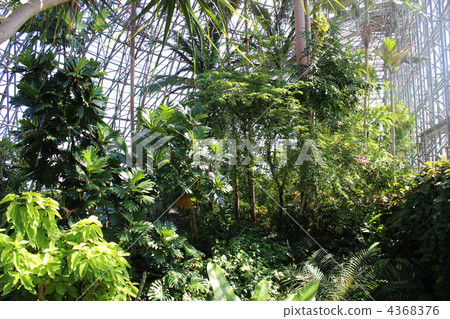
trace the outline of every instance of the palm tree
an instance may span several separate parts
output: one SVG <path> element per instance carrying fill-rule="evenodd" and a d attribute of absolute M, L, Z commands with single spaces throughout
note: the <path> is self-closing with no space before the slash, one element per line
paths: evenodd
<path fill-rule="evenodd" d="M 295 63 L 292 59 L 291 50 L 295 40 L 295 28 L 291 27 L 293 22 L 292 1 L 288 0 L 281 0 L 278 6 L 274 6 L 272 13 L 264 6 L 256 2 L 250 2 L 249 9 L 258 21 L 261 28 L 261 37 L 268 41 L 258 41 L 249 44 L 257 51 L 263 49 L 268 59 L 265 61 L 264 66 L 269 69 L 280 70 L 285 70 Z M 263 46 L 264 42 L 268 45 Z"/>
<path fill-rule="evenodd" d="M 174 74 L 168 75 L 158 75 L 154 77 L 152 82 L 144 88 L 144 92 L 147 93 L 158 91 L 166 87 L 170 87 L 170 92 L 165 96 L 165 100 L 172 94 L 180 90 L 185 91 L 195 87 L 196 75 L 212 70 L 216 66 L 219 59 L 219 53 L 217 49 L 221 36 L 214 27 L 210 26 L 210 41 L 208 41 L 203 33 L 199 33 L 195 31 L 192 33 L 188 31 L 186 36 L 173 31 L 173 39 L 177 42 L 174 44 L 166 42 L 166 46 L 175 54 L 177 58 L 184 66 L 177 70 Z M 161 40 L 155 40 L 161 43 Z"/>
<path fill-rule="evenodd" d="M 407 54 L 410 50 L 411 46 L 407 46 L 402 50 L 398 52 L 397 49 L 396 40 L 391 38 L 387 37 L 384 41 L 381 48 L 376 51 L 376 54 L 378 54 L 384 62 L 387 69 L 389 73 L 389 77 L 392 83 L 392 78 L 394 73 L 397 72 L 402 64 L 409 63 L 407 59 Z M 395 120 L 394 118 L 392 128 L 392 155 L 395 156 L 396 149 L 395 132 Z M 394 89 L 391 85 L 390 92 L 390 100 L 391 112 L 395 114 L 394 93 Z"/>

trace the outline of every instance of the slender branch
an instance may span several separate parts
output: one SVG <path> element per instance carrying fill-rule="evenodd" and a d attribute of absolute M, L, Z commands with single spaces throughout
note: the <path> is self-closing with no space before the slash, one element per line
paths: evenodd
<path fill-rule="evenodd" d="M 144 271 L 139 288 L 138 293 L 135 300 L 138 301 L 143 291 L 144 286 L 147 278 L 147 273 L 148 272 Z"/>
<path fill-rule="evenodd" d="M 31 18 L 40 12 L 55 6 L 64 3 L 71 1 L 69 0 L 31 0 L 14 10 L 0 25 L 0 44 L 11 38 L 23 24 L 24 24 Z"/>

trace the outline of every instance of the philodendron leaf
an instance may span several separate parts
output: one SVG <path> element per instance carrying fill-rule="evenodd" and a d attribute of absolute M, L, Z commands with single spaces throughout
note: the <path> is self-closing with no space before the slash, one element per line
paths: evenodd
<path fill-rule="evenodd" d="M 312 281 L 303 287 L 295 294 L 290 295 L 286 300 L 287 301 L 313 301 L 315 300 L 315 296 L 317 292 L 319 284 L 317 281 Z"/>
<path fill-rule="evenodd" d="M 249 300 L 254 301 L 267 301 L 268 299 L 269 284 L 267 281 L 263 280 L 264 281 L 259 282 L 255 288 L 252 298 Z"/>
<path fill-rule="evenodd" d="M 233 290 L 227 281 L 220 267 L 213 263 L 208 263 L 207 268 L 208 275 L 212 287 L 214 292 L 214 299 L 217 301 L 239 301 L 240 299 L 235 295 Z"/>

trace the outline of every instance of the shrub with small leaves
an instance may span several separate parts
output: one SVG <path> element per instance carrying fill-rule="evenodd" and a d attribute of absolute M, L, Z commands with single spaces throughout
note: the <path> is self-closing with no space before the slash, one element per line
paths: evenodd
<path fill-rule="evenodd" d="M 281 290 L 279 283 L 285 277 L 282 271 L 282 265 L 288 264 L 293 261 L 289 244 L 277 242 L 269 238 L 260 239 L 256 239 L 250 234 L 244 234 L 228 240 L 217 241 L 215 246 L 212 247 L 212 261 L 222 268 L 225 273 L 229 278 L 230 284 L 236 292 L 243 300 L 249 299 L 254 288 L 255 282 L 266 280 L 271 284 L 269 294 L 271 300 L 278 299 L 287 292 Z"/>
<path fill-rule="evenodd" d="M 57 219 L 61 218 L 58 212 L 59 204 L 52 199 L 44 197 L 37 193 L 27 192 L 20 196 L 12 194 L 6 196 L 0 203 L 11 202 L 4 216 L 2 225 L 6 228 L 0 230 L 0 291 L 4 299 L 13 300 L 128 300 L 136 295 L 137 289 L 130 280 L 127 269 L 129 265 L 125 258 L 126 255 L 117 244 L 104 240 L 101 228 L 101 224 L 95 216 L 81 220 L 71 226 L 67 232 L 61 233 L 56 223 Z"/>

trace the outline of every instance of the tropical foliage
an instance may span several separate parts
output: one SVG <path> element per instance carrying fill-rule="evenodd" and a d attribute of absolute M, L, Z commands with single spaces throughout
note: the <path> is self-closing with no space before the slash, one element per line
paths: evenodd
<path fill-rule="evenodd" d="M 450 282 L 448 245 L 444 244 L 450 236 L 449 218 L 448 213 L 450 206 L 450 191 L 448 186 L 450 181 L 450 162 L 445 159 L 439 162 L 426 163 L 425 167 L 414 177 L 407 189 L 398 196 L 398 203 L 393 207 L 392 212 L 384 225 L 383 233 L 393 253 L 412 262 L 418 269 L 418 275 L 423 281 L 432 286 L 432 291 L 442 299 L 448 299 L 448 289 Z"/>
<path fill-rule="evenodd" d="M 208 22 L 202 25 L 190 1 L 149 1 L 130 23 L 145 20 L 149 11 L 163 29 L 163 39 L 148 39 L 161 45 L 184 63 L 177 72 L 167 76 L 155 76 L 144 86 L 143 93 L 166 93 L 161 103 L 137 106 L 136 129 L 127 137 L 105 123 L 107 99 L 99 84 L 106 74 L 98 71 L 101 63 L 84 57 L 87 43 L 108 26 L 107 21 L 116 18 L 103 1 L 94 16 L 54 8 L 37 16 L 22 32 L 39 32 L 33 47 L 14 58 L 14 73 L 20 80 L 11 103 L 24 112 L 19 127 L 0 143 L 1 215 L 0 244 L 0 291 L 4 300 L 284 300 L 289 301 L 328 300 L 445 300 L 450 289 L 449 212 L 450 167 L 447 159 L 427 164 L 417 173 L 410 162 L 414 144 L 410 135 L 415 121 L 404 102 L 396 99 L 391 89 L 390 106 L 376 105 L 368 109 L 363 96 L 377 93 L 375 70 L 368 68 L 368 56 L 344 42 L 338 28 L 324 17 L 323 10 L 334 10 L 338 18 L 346 6 L 355 14 L 363 1 L 312 1 L 306 51 L 307 69 L 300 80 L 294 52 L 295 35 L 291 1 L 275 1 L 273 14 L 256 1 L 197 1 Z M 402 66 L 408 49 L 397 50 L 395 40 L 387 39 L 378 53 L 392 73 Z M 227 33 L 237 7 L 242 9 L 245 30 L 232 45 Z M 185 16 L 185 33 L 170 28 L 177 12 Z M 187 92 L 173 101 L 174 92 Z"/>
<path fill-rule="evenodd" d="M 214 293 L 214 299 L 217 301 L 236 301 L 241 300 L 236 295 L 228 283 L 220 267 L 212 263 L 208 263 L 208 274 Z M 296 293 L 289 296 L 285 301 L 311 301 L 315 300 L 315 296 L 318 286 L 318 282 L 312 281 L 304 286 Z M 257 284 L 250 300 L 253 301 L 268 301 L 268 295 L 269 285 L 267 281 L 262 281 Z"/>
<path fill-rule="evenodd" d="M 44 197 L 37 193 L 27 192 L 22 195 L 7 195 L 1 203 L 11 202 L 4 215 L 0 237 L 1 259 L 0 259 L 2 298 L 13 300 L 21 299 L 27 300 L 129 300 L 136 295 L 137 289 L 129 279 L 128 272 L 129 264 L 125 258 L 127 254 L 116 244 L 105 240 L 102 233 L 101 224 L 95 216 L 81 220 L 71 226 L 67 232 L 62 233 L 57 226 L 57 219 L 62 218 L 58 212 L 59 206 L 53 199 Z"/>

